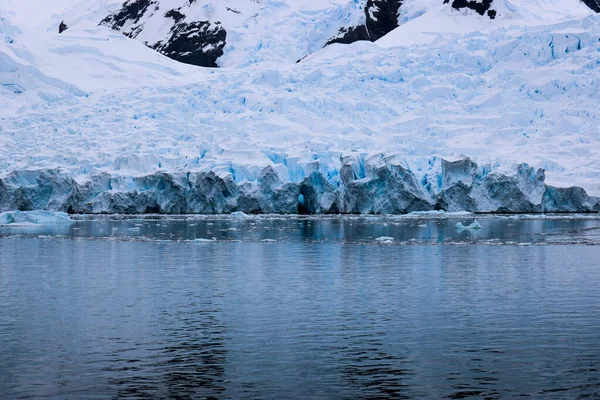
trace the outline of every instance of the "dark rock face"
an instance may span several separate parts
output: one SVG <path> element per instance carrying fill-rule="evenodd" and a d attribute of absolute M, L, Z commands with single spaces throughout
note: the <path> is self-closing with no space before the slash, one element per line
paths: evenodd
<path fill-rule="evenodd" d="M 171 18 L 177 23 L 178 23 L 182 20 L 185 19 L 185 15 L 183 14 L 179 11 L 175 9 L 172 9 L 165 13 L 165 17 L 170 18 Z"/>
<path fill-rule="evenodd" d="M 127 0 L 122 6 L 120 10 L 104 18 L 99 24 L 113 28 L 111 29 L 120 30 L 128 22 L 135 26 L 147 12 L 151 6 L 156 4 L 156 0 Z M 141 27 L 137 28 L 132 28 L 132 31 L 128 33 L 124 32 L 125 35 L 133 38 L 139 34 Z"/>
<path fill-rule="evenodd" d="M 226 43 L 227 32 L 219 22 L 203 21 L 185 22 L 184 6 L 168 11 L 162 16 L 171 27 L 167 37 L 154 43 L 144 42 L 147 46 L 158 51 L 168 57 L 184 63 L 206 67 L 217 67 L 217 59 L 223 55 L 223 49 Z M 157 0 L 128 0 L 123 4 L 121 9 L 103 19 L 100 24 L 121 32 L 131 38 L 136 38 L 144 28 L 144 20 L 153 16 L 160 10 Z M 185 4 L 189 7 L 195 0 L 191 0 Z"/>
<path fill-rule="evenodd" d="M 438 177 L 440 185 L 438 193 L 430 193 L 411 171 L 399 165 L 385 165 L 372 170 L 368 178 L 357 179 L 350 164 L 345 164 L 340 171 L 343 182 L 331 183 L 316 164 L 312 173 L 299 182 L 283 182 L 271 166 L 264 168 L 257 181 L 237 184 L 231 176 L 221 177 L 212 172 L 171 174 L 162 172 L 140 177 L 130 178 L 101 173 L 90 177 L 86 183 L 80 184 L 59 170 L 25 171 L 12 172 L 0 181 L 0 211 L 19 210 L 23 211 L 36 210 L 65 211 L 71 213 L 118 213 L 133 214 L 152 213 L 175 214 L 193 213 L 202 214 L 227 214 L 238 210 L 246 213 L 317 214 L 347 213 L 360 214 L 400 214 L 418 211 L 440 210 L 501 213 L 600 212 L 600 198 L 588 196 L 580 187 L 557 188 L 544 184 L 545 175 L 542 169 L 535 170 L 524 164 L 520 165 L 516 174 L 511 176 L 486 172 L 469 159 L 454 162 L 442 161 L 442 174 Z"/>
<path fill-rule="evenodd" d="M 349 44 L 360 40 L 376 41 L 394 29 L 398 27 L 398 14 L 404 0 L 368 0 L 364 10 L 366 18 L 366 23 L 362 25 L 341 28 L 338 35 L 328 41 L 326 45 L 337 43 Z M 452 1 L 451 6 L 456 9 L 461 9 L 466 8 L 471 9 L 483 16 L 487 14 L 491 20 L 496 18 L 496 11 L 491 8 L 493 0 L 443 0 L 444 4 L 448 4 Z M 600 2 L 600 0 L 583 0 L 587 2 Z"/>
<path fill-rule="evenodd" d="M 387 34 L 398 26 L 398 16 L 403 0 L 368 0 L 364 10 L 366 18 L 366 23 L 362 25 L 345 28 L 340 29 L 338 36 L 329 40 L 326 45 L 337 43 L 349 44 L 360 40 L 375 41 Z"/>
<path fill-rule="evenodd" d="M 482 16 L 486 14 L 493 20 L 496 16 L 496 11 L 491 9 L 491 5 L 493 0 L 483 0 L 479 1 L 475 0 L 453 0 L 451 6 L 456 9 L 468 8 L 475 11 Z M 450 0 L 444 0 L 444 4 L 450 3 Z"/>
<path fill-rule="evenodd" d="M 582 0 L 584 4 L 585 4 L 593 10 L 598 13 L 600 13 L 600 0 Z"/>
<path fill-rule="evenodd" d="M 150 47 L 170 58 L 185 63 L 199 66 L 210 67 L 218 67 L 216 60 L 223 55 L 223 51 L 226 41 L 226 30 L 218 23 L 213 24 L 208 21 L 200 21 L 189 23 L 181 22 L 172 27 L 170 31 L 170 37 L 164 41 L 160 41 Z M 206 46 L 212 43 L 212 47 Z"/>
<path fill-rule="evenodd" d="M 68 28 L 68 27 L 64 22 L 63 20 L 59 25 L 59 34 L 60 34 L 67 30 Z"/>

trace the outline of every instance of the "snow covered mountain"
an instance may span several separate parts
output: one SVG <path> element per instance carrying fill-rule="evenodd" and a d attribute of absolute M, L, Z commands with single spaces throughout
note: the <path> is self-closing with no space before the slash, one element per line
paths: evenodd
<path fill-rule="evenodd" d="M 351 43 L 362 40 L 375 41 L 397 28 L 404 0 L 375 0 L 359 1 L 335 0 L 324 2 L 315 0 L 302 2 L 298 1 L 233 0 L 225 1 L 202 0 L 127 0 L 120 9 L 103 18 L 101 24 L 107 26 L 141 42 L 169 57 L 182 62 L 206 67 L 229 66 L 238 66 L 227 57 L 221 59 L 225 54 L 256 50 L 239 46 L 250 39 L 253 45 L 263 46 L 262 40 L 269 40 L 267 31 L 284 22 L 286 32 L 277 32 L 282 36 L 292 36 L 280 42 L 287 47 L 278 54 L 284 58 L 291 56 L 296 60 L 306 57 L 326 45 L 334 43 Z M 487 0 L 436 0 L 456 10 L 472 10 L 493 19 L 500 13 L 510 10 L 510 2 Z M 585 0 L 585 4 L 599 13 L 600 0 Z"/>
<path fill-rule="evenodd" d="M 325 212 L 394 213 L 440 209 L 447 210 L 534 212 L 549 211 L 599 211 L 600 200 L 587 194 L 600 195 L 600 72 L 600 15 L 594 12 L 594 0 L 509 0 L 479 1 L 410 0 L 398 1 L 252 1 L 158 0 L 142 2 L 75 0 L 2 0 L 0 8 L 0 209 L 45 209 L 76 212 Z M 200 68 L 189 63 L 223 68 Z"/>
<path fill-rule="evenodd" d="M 262 47 L 278 46 L 277 56 L 293 62 L 323 47 L 329 38 L 335 35 L 343 24 L 360 22 L 362 5 L 344 0 L 324 2 L 316 0 L 300 2 L 296 1 L 234 0 L 225 1 L 201 0 L 129 0 L 120 8 L 103 19 L 101 25 L 107 26 L 139 41 L 171 58 L 191 64 L 210 67 L 223 66 L 238 66 L 241 58 L 253 62 L 249 54 L 260 56 Z"/>

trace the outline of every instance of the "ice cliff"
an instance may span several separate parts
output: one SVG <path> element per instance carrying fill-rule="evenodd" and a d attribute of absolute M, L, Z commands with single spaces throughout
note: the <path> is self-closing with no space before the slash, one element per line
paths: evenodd
<path fill-rule="evenodd" d="M 419 181 L 413 173 L 401 165 L 387 164 L 371 169 L 364 178 L 358 179 L 354 171 L 356 166 L 349 162 L 342 165 L 338 184 L 332 184 L 316 163 L 309 174 L 299 182 L 284 182 L 272 167 L 265 168 L 256 181 L 236 183 L 230 174 L 221 178 L 213 172 L 172 174 L 158 173 L 134 178 L 115 176 L 105 173 L 92 176 L 85 182 L 80 183 L 60 170 L 24 171 L 10 173 L 0 181 L 0 210 L 46 210 L 73 213 L 160 213 L 171 214 L 192 213 L 207 214 L 241 212 L 247 213 L 316 214 L 344 213 L 363 214 L 394 214 L 435 210 L 506 213 L 575 212 L 600 212 L 600 198 L 589 196 L 579 187 L 557 188 L 545 184 L 543 170 L 520 165 L 516 174 L 510 176 L 490 172 L 466 158 L 452 162 L 441 160 L 441 174 L 432 178 L 437 184 L 435 189 L 426 178 Z"/>

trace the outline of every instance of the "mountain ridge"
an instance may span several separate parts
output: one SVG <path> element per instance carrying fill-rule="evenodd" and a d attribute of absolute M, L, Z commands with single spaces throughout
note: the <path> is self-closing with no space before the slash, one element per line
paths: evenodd
<path fill-rule="evenodd" d="M 203 0 L 127 0 L 121 8 L 103 19 L 100 24 L 118 31 L 131 38 L 137 38 L 150 47 L 173 59 L 198 66 L 213 67 L 220 67 L 220 58 L 224 55 L 226 46 L 236 47 L 235 38 L 227 35 L 230 30 L 234 31 L 252 19 L 259 19 L 267 7 L 282 8 L 293 8 L 286 3 L 262 3 L 262 0 L 249 1 L 232 0 L 231 2 L 219 3 Z M 401 22 L 399 18 L 405 0 L 368 0 L 349 4 L 358 5 L 354 7 L 345 6 L 341 1 L 330 3 L 343 8 L 349 15 L 344 18 L 333 18 L 326 13 L 312 21 L 324 25 L 338 25 L 336 33 L 325 34 L 315 46 L 322 47 L 335 43 L 349 44 L 358 41 L 377 41 L 398 27 Z M 507 7 L 514 7 L 510 1 L 502 0 L 439 0 L 438 3 L 456 10 L 470 10 L 494 20 Z M 600 12 L 598 0 L 585 0 L 585 4 L 596 12 Z M 311 54 L 308 50 L 305 54 L 297 54 L 296 59 L 302 59 Z M 352 25 L 344 25 L 344 20 L 360 22 Z M 275 14 L 274 19 L 281 18 L 281 15 Z"/>

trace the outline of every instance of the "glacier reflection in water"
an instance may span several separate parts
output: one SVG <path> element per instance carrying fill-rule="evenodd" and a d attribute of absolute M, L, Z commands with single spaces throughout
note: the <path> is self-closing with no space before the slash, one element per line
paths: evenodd
<path fill-rule="evenodd" d="M 600 314 L 600 247 L 595 245 L 599 221 L 593 218 L 526 219 L 478 217 L 483 229 L 471 232 L 458 231 L 454 225 L 459 221 L 469 224 L 471 217 L 440 219 L 243 219 L 107 219 L 83 220 L 60 232 L 26 232 L 3 227 L 0 242 L 0 392 L 6 398 L 233 398 L 503 398 L 527 395 L 537 398 L 563 398 L 592 397 L 600 394 Z M 391 243 L 375 239 L 390 236 Z"/>
<path fill-rule="evenodd" d="M 511 215 L 479 215 L 467 213 L 454 213 L 433 212 L 393 216 L 297 216 L 261 215 L 253 216 L 242 214 L 203 216 L 116 215 L 74 216 L 75 224 L 39 225 L 0 225 L 0 237 L 40 237 L 98 239 L 135 241 L 192 241 L 203 243 L 216 241 L 269 242 L 307 242 L 348 244 L 355 243 L 365 243 L 407 245 L 422 244 L 538 244 L 600 244 L 600 214 Z M 467 229 L 475 220 L 482 229 Z"/>

